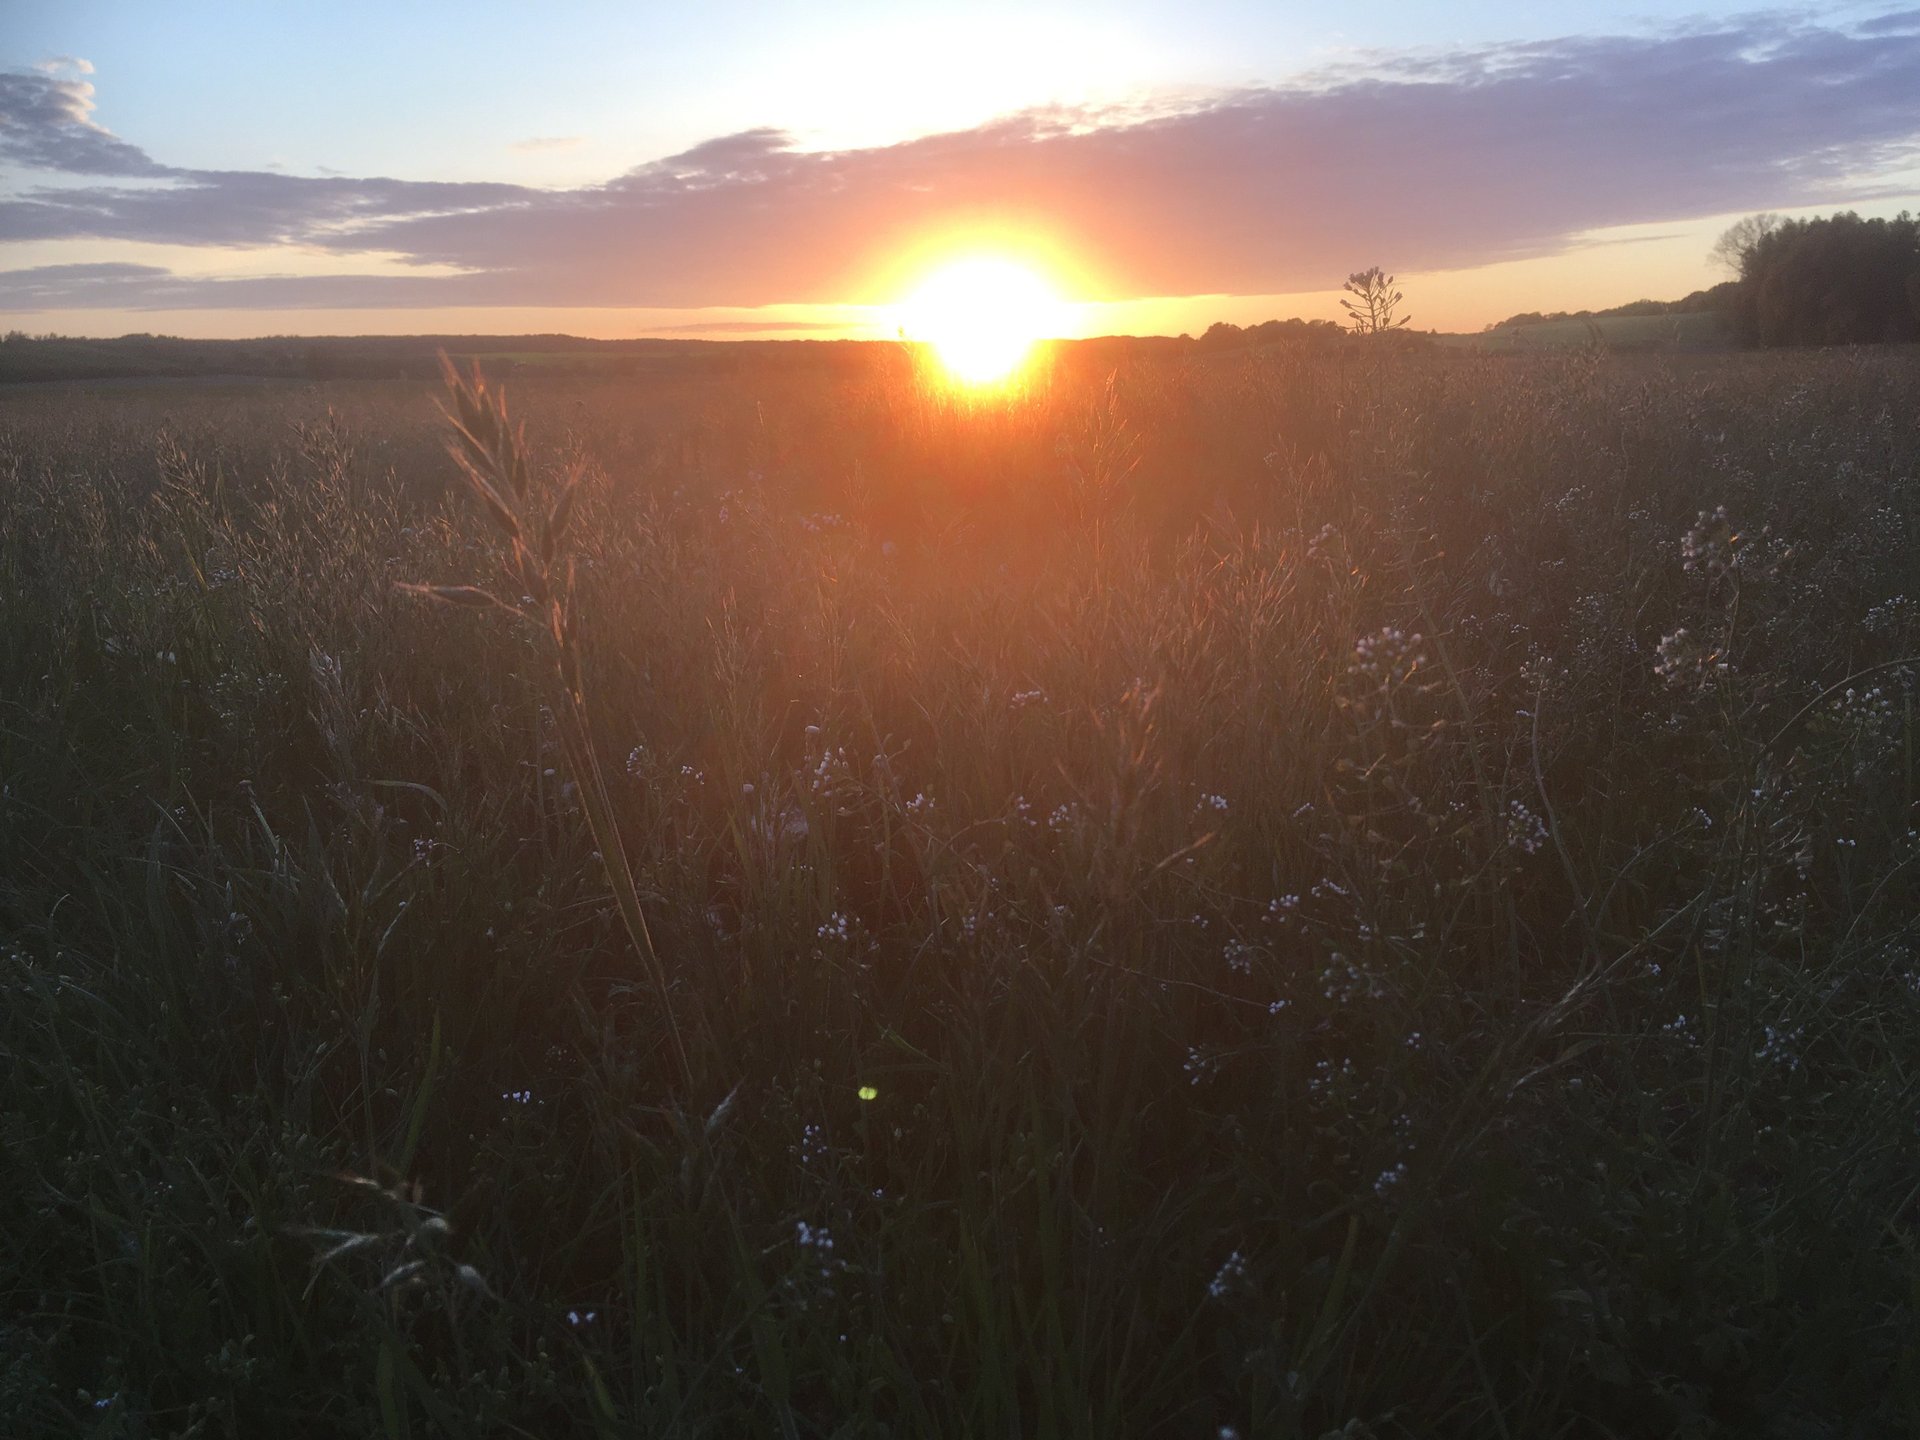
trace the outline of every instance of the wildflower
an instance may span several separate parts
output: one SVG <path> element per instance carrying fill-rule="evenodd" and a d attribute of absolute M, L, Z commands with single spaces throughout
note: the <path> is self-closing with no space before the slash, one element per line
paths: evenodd
<path fill-rule="evenodd" d="M 1309 1092 L 1316 1097 L 1328 1097 L 1337 1087 L 1344 1089 L 1355 1080 L 1356 1071 L 1350 1058 L 1343 1058 L 1337 1067 L 1330 1060 L 1322 1059 L 1316 1062 L 1314 1075 L 1309 1078 Z"/>
<path fill-rule="evenodd" d="M 1864 627 L 1872 633 L 1889 635 L 1911 627 L 1916 618 L 1920 618 L 1920 606 L 1903 594 L 1894 596 L 1870 609 L 1864 618 Z"/>
<path fill-rule="evenodd" d="M 1797 1027 L 1789 1031 L 1766 1025 L 1763 1029 L 1763 1042 L 1754 1054 L 1756 1059 L 1773 1063 L 1788 1071 L 1799 1070 L 1801 1063 L 1797 1050 L 1804 1033 L 1804 1027 Z"/>
<path fill-rule="evenodd" d="M 1208 1294 L 1211 1299 L 1223 1300 L 1246 1283 L 1247 1265 L 1246 1260 L 1241 1250 L 1235 1249 L 1226 1258 L 1208 1285 Z"/>
<path fill-rule="evenodd" d="M 1742 538 L 1733 530 L 1724 506 L 1718 506 L 1712 512 L 1700 511 L 1694 524 L 1683 534 L 1680 547 L 1683 569 L 1688 573 L 1721 574 L 1732 567 L 1734 553 Z"/>
<path fill-rule="evenodd" d="M 1659 640 L 1655 675 L 1671 687 L 1704 693 L 1712 688 L 1716 681 L 1728 672 L 1729 664 L 1723 652 L 1702 642 L 1684 626 Z"/>
<path fill-rule="evenodd" d="M 835 1243 L 831 1232 L 826 1226 L 811 1226 L 805 1220 L 796 1222 L 795 1242 L 805 1260 L 816 1265 L 821 1279 L 829 1278 L 834 1271 L 843 1267 L 834 1255 Z"/>
<path fill-rule="evenodd" d="M 1190 1084 L 1197 1086 L 1211 1078 L 1220 1069 L 1220 1062 L 1217 1057 L 1198 1047 L 1189 1047 L 1182 1069 L 1188 1076 Z"/>
<path fill-rule="evenodd" d="M 1410 634 L 1390 626 L 1356 640 L 1348 670 L 1350 676 L 1368 683 L 1384 692 L 1406 681 L 1426 660 L 1422 647 L 1423 637 L 1418 633 Z"/>
<path fill-rule="evenodd" d="M 852 780 L 852 772 L 843 747 L 823 748 L 806 773 L 808 789 L 817 796 L 831 797 Z"/>
<path fill-rule="evenodd" d="M 1693 1022 L 1684 1012 L 1662 1027 L 1663 1033 L 1680 1040 L 1690 1046 L 1698 1047 L 1699 1041 L 1694 1029 Z"/>
<path fill-rule="evenodd" d="M 1522 801 L 1516 799 L 1509 802 L 1506 827 L 1506 845 L 1529 855 L 1537 853 L 1548 837 L 1549 832 L 1543 820 L 1532 812 Z"/>
<path fill-rule="evenodd" d="M 1398 1162 L 1381 1172 L 1374 1182 L 1373 1189 L 1378 1198 L 1385 1199 L 1407 1176 L 1407 1165 L 1403 1162 Z"/>
<path fill-rule="evenodd" d="M 1322 970 L 1320 978 L 1323 993 L 1326 999 L 1337 1004 L 1344 1004 L 1358 997 L 1375 998 L 1381 993 L 1378 983 L 1371 975 L 1343 953 L 1334 952 Z"/>

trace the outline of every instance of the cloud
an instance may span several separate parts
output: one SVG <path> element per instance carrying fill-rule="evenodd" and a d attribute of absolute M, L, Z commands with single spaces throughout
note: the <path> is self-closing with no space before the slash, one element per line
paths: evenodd
<path fill-rule="evenodd" d="M 91 64 L 61 56 L 30 71 L 0 72 L 0 158 L 23 168 L 125 178 L 164 176 L 175 172 L 151 160 L 144 151 L 117 138 L 92 120 L 94 87 L 89 82 L 62 78 L 47 67 L 69 68 L 90 74 Z"/>
<path fill-rule="evenodd" d="M 1908 34 L 1920 32 L 1920 9 L 1908 9 L 1882 15 L 1878 17 L 1860 22 L 1857 27 L 1863 33 L 1876 35 L 1897 34 Z"/>
<path fill-rule="evenodd" d="M 518 153 L 534 153 L 564 151 L 574 149 L 584 144 L 584 136 L 537 136 L 509 143 L 506 149 Z"/>
<path fill-rule="evenodd" d="M 709 321 L 683 324 L 665 327 L 659 332 L 663 334 L 743 334 L 781 332 L 819 332 L 850 331 L 863 328 L 851 321 L 809 320 L 755 320 Z"/>
<path fill-rule="evenodd" d="M 80 57 L 65 55 L 49 57 L 35 63 L 33 69 L 53 76 L 67 70 L 80 74 L 95 74 L 95 67 L 91 61 Z"/>
<path fill-rule="evenodd" d="M 229 245 L 298 244 L 348 254 L 378 251 L 457 273 L 188 281 L 152 276 L 71 276 L 69 303 L 134 305 L 368 305 L 741 306 L 871 299 L 876 276 L 914 245 L 963 228 L 1033 232 L 1088 263 L 1106 296 L 1279 292 L 1328 288 L 1363 263 L 1405 271 L 1456 268 L 1560 252 L 1588 230 L 1765 208 L 1845 203 L 1873 192 L 1876 176 L 1920 156 L 1920 36 L 1888 23 L 1842 29 L 1761 15 L 1711 28 L 1640 37 L 1584 37 L 1409 56 L 1376 55 L 1293 84 L 1222 94 L 1174 113 L 1038 110 L 965 131 L 861 150 L 807 153 L 774 128 L 719 137 L 601 184 L 568 189 L 165 169 L 91 123 L 91 92 L 48 91 L 45 77 L 0 77 L 42 86 L 12 110 L 0 88 L 1 146 L 103 183 L 30 187 L 0 202 L 0 240 L 95 238 Z M 44 266 L 30 283 L 45 293 L 64 283 Z"/>

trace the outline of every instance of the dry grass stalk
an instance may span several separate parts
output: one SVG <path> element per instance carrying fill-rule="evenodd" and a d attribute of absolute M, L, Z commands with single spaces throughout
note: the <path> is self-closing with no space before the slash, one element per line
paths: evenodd
<path fill-rule="evenodd" d="M 447 446 L 505 545 L 505 558 L 521 598 L 513 604 L 476 585 L 402 584 L 407 592 L 446 603 L 504 610 L 534 625 L 549 663 L 556 696 L 556 728 L 623 923 L 645 963 L 658 994 L 682 1085 L 690 1092 L 693 1081 L 691 1062 L 673 1012 L 667 975 L 646 922 L 592 737 L 584 693 L 573 565 L 563 551 L 581 473 L 576 468 L 555 486 L 542 483 L 530 462 L 522 427 L 509 422 L 503 392 L 486 384 L 477 364 L 466 378 L 443 353 L 442 364 L 451 404 L 443 408 L 453 432 Z"/>

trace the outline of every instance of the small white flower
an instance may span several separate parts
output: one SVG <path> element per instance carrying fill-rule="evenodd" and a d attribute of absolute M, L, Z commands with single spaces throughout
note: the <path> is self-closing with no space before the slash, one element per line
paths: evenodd
<path fill-rule="evenodd" d="M 1247 1266 L 1245 1257 L 1240 1250 L 1234 1249 L 1219 1268 L 1208 1287 L 1208 1296 L 1215 1300 L 1222 1300 L 1243 1286 L 1246 1280 Z"/>
<path fill-rule="evenodd" d="M 1509 802 L 1506 820 L 1506 845 L 1529 855 L 1537 853 L 1548 839 L 1549 833 L 1545 822 L 1517 798 Z"/>
<path fill-rule="evenodd" d="M 1384 1199 L 1399 1185 L 1404 1181 L 1407 1175 L 1407 1165 L 1403 1162 L 1398 1162 L 1382 1172 L 1375 1180 L 1373 1188 L 1377 1197 Z"/>

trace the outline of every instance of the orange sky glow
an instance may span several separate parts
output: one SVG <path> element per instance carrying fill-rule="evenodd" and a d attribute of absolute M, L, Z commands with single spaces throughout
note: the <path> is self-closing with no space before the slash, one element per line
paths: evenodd
<path fill-rule="evenodd" d="M 1197 334 L 1216 321 L 1247 325 L 1278 318 L 1341 320 L 1339 289 L 1259 295 L 1213 294 L 1097 299 L 1097 264 L 1083 264 L 1059 245 L 1002 231 L 964 230 L 908 247 L 873 280 L 874 293 L 900 297 L 892 302 L 677 308 L 504 306 L 288 309 L 265 315 L 243 310 L 52 310 L 34 316 L 34 327 L 69 334 L 112 335 L 147 331 L 199 338 L 247 338 L 267 334 L 572 334 L 590 338 L 746 338 L 893 339 L 901 325 L 901 303 L 924 278 L 952 259 L 981 254 L 1014 257 L 1045 277 L 1061 298 L 1045 331 L 1069 338 L 1111 334 Z M 1600 309 L 1642 298 L 1673 299 L 1728 277 L 1707 259 L 1713 241 L 1737 213 L 1684 224 L 1652 224 L 1595 232 L 1564 254 L 1451 270 L 1398 274 L 1414 329 L 1472 333 L 1519 311 Z M 286 255 L 269 254 L 261 274 L 286 274 Z"/>

